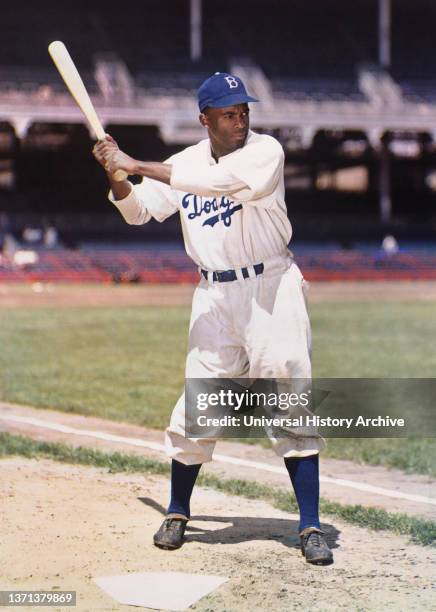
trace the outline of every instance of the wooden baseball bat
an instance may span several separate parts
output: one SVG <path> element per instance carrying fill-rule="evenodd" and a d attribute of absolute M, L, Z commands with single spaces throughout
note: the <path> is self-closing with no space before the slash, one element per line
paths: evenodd
<path fill-rule="evenodd" d="M 105 132 L 78 71 L 65 45 L 60 41 L 54 41 L 48 47 L 48 51 L 68 89 L 86 118 L 93 129 L 98 140 L 103 140 L 105 137 Z M 113 176 L 116 181 L 121 181 L 127 179 L 127 173 L 122 170 L 117 170 Z"/>

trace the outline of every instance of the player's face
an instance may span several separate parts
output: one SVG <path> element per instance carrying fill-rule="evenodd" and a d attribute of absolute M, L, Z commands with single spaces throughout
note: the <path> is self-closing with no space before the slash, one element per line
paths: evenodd
<path fill-rule="evenodd" d="M 244 145 L 249 129 L 249 110 L 247 102 L 229 107 L 219 108 L 209 108 L 205 113 L 200 116 L 200 120 L 203 126 L 207 127 L 212 146 L 215 152 L 221 155 L 232 152 Z"/>

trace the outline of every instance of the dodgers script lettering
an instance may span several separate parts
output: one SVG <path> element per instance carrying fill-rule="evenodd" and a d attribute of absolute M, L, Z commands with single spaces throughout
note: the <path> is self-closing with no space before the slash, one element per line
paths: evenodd
<path fill-rule="evenodd" d="M 223 211 L 208 218 L 202 223 L 203 227 L 208 225 L 212 227 L 221 220 L 227 228 L 231 225 L 231 218 L 234 213 L 243 209 L 241 204 L 235 205 L 234 201 L 225 196 L 218 198 L 207 199 L 193 194 L 187 193 L 182 200 L 182 208 L 190 210 L 187 216 L 190 221 L 205 214 L 213 212 Z"/>

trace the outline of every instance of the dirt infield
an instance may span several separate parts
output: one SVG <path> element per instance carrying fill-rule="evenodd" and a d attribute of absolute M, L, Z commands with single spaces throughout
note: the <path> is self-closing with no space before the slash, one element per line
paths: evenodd
<path fill-rule="evenodd" d="M 0 307 L 71 306 L 130 306 L 153 305 L 171 306 L 176 305 L 190 305 L 195 285 L 174 284 L 162 285 L 130 284 L 121 285 L 101 284 L 63 284 L 41 283 L 26 284 L 4 283 L 0 285 Z M 436 301 L 436 282 L 426 281 L 411 282 L 407 281 L 375 282 L 367 281 L 351 282 L 316 282 L 310 283 L 309 297 L 312 302 L 359 301 L 367 302 L 396 300 L 401 301 Z"/>
<path fill-rule="evenodd" d="M 77 590 L 77 611 L 128 610 L 133 608 L 117 604 L 96 586 L 91 578 L 147 571 L 180 571 L 228 576 L 228 582 L 191 609 L 206 612 L 269 610 L 275 612 L 294 610 L 434 610 L 434 550 L 407 544 L 405 538 L 348 526 L 340 521 L 323 524 L 335 556 L 335 563 L 327 567 L 312 567 L 304 561 L 298 548 L 297 517 L 275 509 L 263 502 L 247 500 L 200 488 L 195 489 L 193 501 L 197 512 L 187 533 L 187 542 L 180 550 L 171 552 L 156 549 L 151 543 L 152 535 L 162 520 L 162 506 L 167 496 L 167 480 L 160 477 L 110 473 L 99 469 L 64 465 L 45 460 L 38 461 L 21 458 L 1 459 L 3 481 L 2 538 L 3 575 L 2 589 L 46 589 Z"/>
<path fill-rule="evenodd" d="M 131 306 L 154 305 L 164 306 L 187 305 L 191 303 L 194 285 L 147 285 L 127 284 L 123 285 L 101 284 L 53 284 L 49 283 L 15 284 L 0 284 L 0 306 L 7 307 L 16 307 L 23 306 L 27 307 L 50 306 L 58 307 L 79 306 Z"/>
<path fill-rule="evenodd" d="M 131 439 L 149 442 L 164 446 L 164 432 L 126 423 L 120 423 L 98 418 L 0 402 L 0 430 L 41 441 L 65 443 L 74 446 L 97 448 L 105 452 L 118 451 L 164 461 L 168 460 L 163 452 L 130 443 Z M 359 504 L 383 509 L 389 512 L 399 512 L 432 520 L 436 520 L 436 506 L 422 501 L 390 496 L 341 484 L 344 480 L 394 491 L 436 499 L 436 480 L 424 475 L 408 474 L 396 469 L 389 469 L 382 466 L 361 465 L 348 461 L 329 458 L 321 455 L 321 495 L 328 500 L 348 504 Z M 289 480 L 287 473 L 274 473 L 239 464 L 223 463 L 213 461 L 203 466 L 201 471 L 227 478 L 237 478 L 289 489 Z M 270 448 L 264 448 L 228 440 L 220 440 L 215 451 L 237 459 L 259 462 L 281 468 L 283 467 L 281 458 L 277 457 Z M 107 438 L 106 434 L 119 437 L 116 441 Z M 62 431 L 62 427 L 73 428 L 74 434 L 69 431 Z M 19 418 L 17 420 L 8 420 L 7 416 Z M 61 430 L 50 428 L 54 425 L 60 426 Z M 34 423 L 34 419 L 38 420 L 39 426 Z M 323 480 L 324 475 L 331 480 Z"/>

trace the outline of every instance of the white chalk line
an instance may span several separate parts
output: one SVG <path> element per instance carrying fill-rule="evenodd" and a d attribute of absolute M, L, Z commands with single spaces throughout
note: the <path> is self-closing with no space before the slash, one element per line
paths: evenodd
<path fill-rule="evenodd" d="M 158 443 L 135 438 L 121 436 L 99 431 L 82 429 L 78 429 L 56 423 L 30 417 L 5 414 L 0 414 L 0 420 L 24 423 L 32 425 L 36 427 L 48 429 L 72 435 L 85 436 L 108 441 L 116 442 L 149 449 L 163 453 L 165 453 L 165 445 Z M 411 494 L 344 479 L 339 479 L 320 475 L 320 481 L 388 497 L 406 500 L 421 503 L 436 505 L 436 499 L 421 495 Z M 247 467 L 283 475 L 287 474 L 285 468 L 255 461 L 214 453 L 214 460 L 223 463 Z"/>

